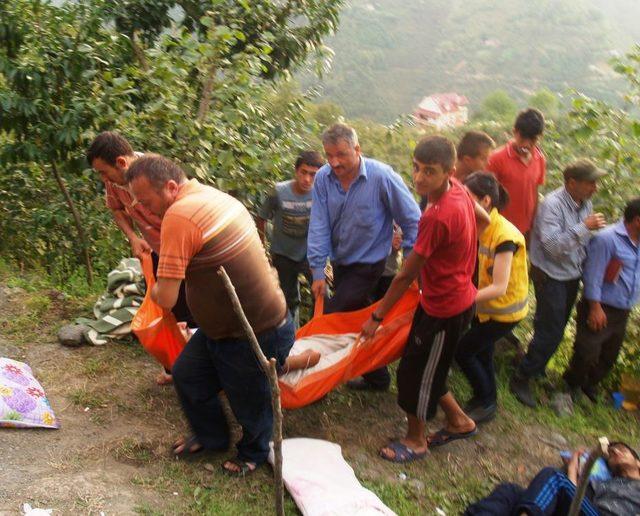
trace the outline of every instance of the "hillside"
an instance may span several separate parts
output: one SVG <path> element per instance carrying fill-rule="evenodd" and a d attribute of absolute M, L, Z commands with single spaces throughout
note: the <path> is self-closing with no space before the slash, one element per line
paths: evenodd
<path fill-rule="evenodd" d="M 323 98 L 341 105 L 349 117 L 364 117 L 385 122 L 410 111 L 422 96 L 431 92 L 454 90 L 469 97 L 473 105 L 494 89 L 505 89 L 519 100 L 544 86 L 561 94 L 571 87 L 608 99 L 615 97 L 615 81 L 606 64 L 613 50 L 625 51 L 639 34 L 631 21 L 640 18 L 640 4 L 631 0 L 556 0 L 492 2 L 480 0 L 353 0 L 344 8 L 339 32 L 326 43 L 336 52 L 332 69 L 322 81 Z"/>

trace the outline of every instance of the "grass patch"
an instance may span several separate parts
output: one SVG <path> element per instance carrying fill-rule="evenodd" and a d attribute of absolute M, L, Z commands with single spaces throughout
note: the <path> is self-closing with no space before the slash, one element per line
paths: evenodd
<path fill-rule="evenodd" d="M 82 371 L 84 375 L 91 379 L 95 379 L 111 371 L 112 369 L 111 364 L 105 360 L 101 357 L 89 357 L 82 365 Z"/>
<path fill-rule="evenodd" d="M 157 445 L 152 442 L 144 441 L 139 441 L 133 438 L 126 438 L 113 448 L 112 452 L 115 458 L 120 461 L 136 465 L 147 464 L 151 463 L 156 457 L 156 453 L 154 451 Z"/>
<path fill-rule="evenodd" d="M 69 395 L 69 398 L 74 405 L 84 408 L 95 409 L 108 407 L 108 403 L 110 400 L 106 397 L 97 393 L 90 391 L 83 387 L 74 389 Z"/>

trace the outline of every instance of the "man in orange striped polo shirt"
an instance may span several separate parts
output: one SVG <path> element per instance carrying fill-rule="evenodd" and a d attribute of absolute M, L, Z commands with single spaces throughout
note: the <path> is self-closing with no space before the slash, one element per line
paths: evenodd
<path fill-rule="evenodd" d="M 218 395 L 223 389 L 243 432 L 236 458 L 226 461 L 222 466 L 228 473 L 244 475 L 267 460 L 273 420 L 268 381 L 254 356 L 249 342 L 236 315 L 218 272 L 219 266 L 224 266 L 235 288 L 244 311 L 267 358 L 275 357 L 282 366 L 294 341 L 294 329 L 275 272 L 270 266 L 251 215 L 240 202 L 218 190 L 187 179 L 181 168 L 170 160 L 158 155 L 148 154 L 136 160 L 127 170 L 127 180 L 137 200 L 153 213 L 162 218 L 158 280 L 152 292 L 153 299 L 168 311 L 175 304 L 181 280 L 185 280 L 188 305 L 199 327 L 173 366 L 174 384 L 193 433 L 191 437 L 179 440 L 173 447 L 176 454 L 191 453 L 204 449 L 227 450 L 230 434 Z"/>

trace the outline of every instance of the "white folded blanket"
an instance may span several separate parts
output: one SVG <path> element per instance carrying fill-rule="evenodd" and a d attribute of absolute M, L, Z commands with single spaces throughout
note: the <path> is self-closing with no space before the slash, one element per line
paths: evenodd
<path fill-rule="evenodd" d="M 304 516 L 341 516 L 345 515 L 368 516 L 395 515 L 374 493 L 361 486 L 352 469 L 344 459 L 339 445 L 323 440 L 304 438 L 283 439 L 283 479 L 286 487 Z M 273 464 L 273 450 L 268 460 Z"/>

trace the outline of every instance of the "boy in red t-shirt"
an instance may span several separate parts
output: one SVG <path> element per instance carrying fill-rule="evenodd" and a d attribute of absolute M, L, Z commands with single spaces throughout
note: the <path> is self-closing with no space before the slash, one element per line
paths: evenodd
<path fill-rule="evenodd" d="M 538 202 L 538 187 L 544 184 L 546 173 L 546 159 L 538 145 L 544 131 L 545 123 L 543 114 L 537 109 L 530 108 L 520 112 L 515 121 L 513 129 L 513 139 L 493 153 L 489 158 L 487 165 L 487 170 L 493 173 L 509 195 L 511 202 L 500 212 L 504 217 L 515 225 L 518 229 L 528 240 L 530 231 L 534 220 Z"/>
<path fill-rule="evenodd" d="M 419 274 L 422 287 L 421 303 L 416 310 L 408 340 L 397 371 L 398 404 L 408 415 L 408 429 L 405 438 L 391 442 L 379 451 L 382 458 L 395 462 L 406 462 L 423 458 L 428 448 L 442 445 L 454 440 L 473 436 L 477 431 L 475 423 L 463 411 L 447 388 L 446 381 L 458 342 L 472 318 L 476 289 L 472 283 L 477 253 L 477 236 L 476 221 L 485 226 L 490 222 L 487 213 L 474 203 L 465 189 L 453 176 L 455 170 L 456 152 L 452 143 L 444 137 L 430 136 L 420 141 L 414 150 L 413 161 L 413 178 L 417 194 L 428 197 L 428 204 L 420 220 L 417 240 L 413 249 L 378 307 L 363 326 L 362 335 L 365 340 L 370 338 L 389 311 Z M 444 428 L 429 436 L 425 436 L 426 422 L 435 416 L 438 404 L 445 413 L 446 423 Z"/>

